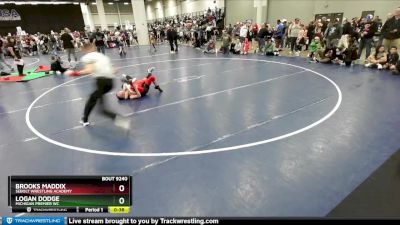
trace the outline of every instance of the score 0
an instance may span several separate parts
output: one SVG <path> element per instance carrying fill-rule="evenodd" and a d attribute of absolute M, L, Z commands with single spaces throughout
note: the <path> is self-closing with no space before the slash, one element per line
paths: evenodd
<path fill-rule="evenodd" d="M 121 184 L 122 185 L 118 185 L 118 193 L 124 193 L 125 189 L 125 185 Z M 118 203 L 121 205 L 125 204 L 125 199 L 124 197 L 120 197 L 119 199 L 118 197 Z"/>
<path fill-rule="evenodd" d="M 123 194 L 127 193 L 127 192 L 129 188 L 130 187 L 125 184 L 117 184 L 116 187 L 115 194 Z M 116 203 L 119 205 L 126 205 L 127 202 L 125 201 L 127 200 L 126 197 L 128 196 L 123 195 L 125 196 L 118 196 L 116 200 L 118 201 Z"/>
<path fill-rule="evenodd" d="M 123 193 L 125 190 L 125 185 L 121 185 L 123 184 L 119 185 L 118 190 L 118 191 Z"/>

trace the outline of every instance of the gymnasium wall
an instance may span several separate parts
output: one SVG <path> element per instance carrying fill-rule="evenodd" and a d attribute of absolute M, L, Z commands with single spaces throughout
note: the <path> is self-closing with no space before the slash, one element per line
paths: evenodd
<path fill-rule="evenodd" d="M 386 20 L 387 15 L 389 12 L 393 12 L 394 8 L 400 7 L 400 1 L 398 0 L 338 0 L 331 0 L 329 1 L 316 1 L 314 11 L 316 13 L 330 13 L 340 12 L 340 11 L 344 13 L 344 17 L 350 18 L 357 17 L 361 17 L 361 11 L 371 11 L 375 10 L 375 15 L 379 15 L 383 20 Z"/>
<path fill-rule="evenodd" d="M 268 0 L 268 8 L 267 17 L 266 21 L 271 24 L 276 24 L 276 20 L 284 18 L 288 20 L 292 20 L 297 17 L 301 19 L 304 23 L 304 21 L 310 22 L 309 21 L 314 19 L 314 9 L 316 1 L 314 0 Z"/>
<path fill-rule="evenodd" d="M 174 16 L 181 13 L 182 9 L 182 5 L 181 5 L 175 0 L 166 0 L 162 3 L 164 3 L 164 12 L 165 16 L 170 17 L 170 16 Z"/>
<path fill-rule="evenodd" d="M 265 17 L 265 21 L 275 25 L 277 19 L 286 18 L 284 19 L 292 20 L 297 17 L 304 21 L 308 22 L 315 18 L 315 14 L 330 13 L 344 13 L 344 17 L 351 18 L 356 17 L 360 17 L 362 11 L 370 11 L 375 10 L 375 15 L 379 15 L 384 21 L 388 13 L 393 11 L 395 8 L 400 7 L 400 0 L 260 0 L 267 2 L 267 12 Z M 233 24 L 239 21 L 243 21 L 247 19 L 256 20 L 256 9 L 254 6 L 254 0 L 226 0 L 226 24 Z"/>
<path fill-rule="evenodd" d="M 149 2 L 145 0 L 147 19 L 150 20 L 166 17 L 174 16 L 180 14 L 190 13 L 195 12 L 207 10 L 209 8 L 215 7 L 214 0 L 153 0 Z M 217 7 L 224 7 L 224 0 L 216 0 Z"/>
<path fill-rule="evenodd" d="M 150 2 L 145 2 L 146 13 L 148 21 L 149 20 L 151 20 L 165 17 L 166 16 L 164 12 L 164 5 L 163 7 L 164 1 L 162 0 L 154 0 Z M 172 8 L 171 10 L 173 10 Z"/>
<path fill-rule="evenodd" d="M 129 24 L 134 24 L 134 18 L 132 6 L 131 4 L 126 5 L 122 3 L 115 2 L 113 5 L 106 4 L 103 4 L 104 8 L 107 25 L 110 28 L 114 27 L 115 23 L 124 25 L 126 20 L 127 20 L 131 23 Z M 88 7 L 92 15 L 93 21 L 95 27 L 100 27 L 101 25 L 99 16 L 97 10 L 97 6 L 95 5 L 89 4 Z"/>
<path fill-rule="evenodd" d="M 388 13 L 393 11 L 395 8 L 400 7 L 400 0 L 268 0 L 269 6 L 267 17 L 267 21 L 274 24 L 278 18 L 293 19 L 297 17 L 307 22 L 314 19 L 314 14 L 333 13 L 344 13 L 344 17 L 349 18 L 360 17 L 362 11 L 371 11 L 375 10 L 375 15 L 379 15 L 384 21 Z"/>
<path fill-rule="evenodd" d="M 0 5 L 0 9 L 4 13 L 4 9 L 10 10 L 13 9 L 21 16 L 20 20 L 10 21 L 4 21 L 5 15 L 0 12 L 0 33 L 4 35 L 8 33 L 16 33 L 16 27 L 19 26 L 28 33 L 37 33 L 35 32 L 48 33 L 52 30 L 55 31 L 59 31 L 65 27 L 67 27 L 73 30 L 84 30 L 84 23 L 80 6 L 71 4 L 65 5 L 22 5 L 7 4 L 3 5 Z"/>
<path fill-rule="evenodd" d="M 226 0 L 225 5 L 226 3 L 226 18 L 225 23 L 228 24 L 232 24 L 232 25 L 239 21 L 243 21 L 250 20 L 255 21 L 256 19 L 256 8 L 254 8 L 254 1 L 252 0 Z"/>

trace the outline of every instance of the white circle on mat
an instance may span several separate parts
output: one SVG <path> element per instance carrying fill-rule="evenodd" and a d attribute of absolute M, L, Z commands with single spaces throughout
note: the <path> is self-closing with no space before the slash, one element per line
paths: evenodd
<path fill-rule="evenodd" d="M 283 135 L 255 142 L 232 146 L 212 149 L 208 149 L 193 151 L 166 152 L 156 153 L 138 153 L 116 152 L 106 151 L 86 148 L 65 144 L 52 139 L 39 132 L 32 124 L 30 120 L 30 114 L 32 109 L 37 102 L 46 95 L 58 88 L 68 83 L 75 81 L 84 77 L 80 77 L 66 82 L 56 86 L 48 90 L 35 99 L 28 108 L 25 117 L 27 125 L 32 132 L 40 138 L 45 141 L 52 144 L 71 150 L 94 154 L 115 156 L 142 157 L 158 157 L 175 156 L 196 155 L 232 151 L 252 147 L 284 139 L 304 132 L 320 124 L 330 118 L 340 107 L 342 100 L 342 92 L 337 84 L 329 78 L 315 71 L 299 66 L 281 62 L 256 59 L 228 58 L 215 58 L 218 60 L 232 60 L 251 61 L 272 63 L 284 65 L 302 69 L 313 73 L 329 81 L 335 88 L 338 95 L 338 99 L 335 105 L 330 112 L 320 119 L 304 127 Z M 119 67 L 120 68 L 132 67 L 142 65 L 157 63 L 178 61 L 201 60 L 210 60 L 210 58 L 188 58 L 186 59 L 164 60 L 161 61 L 149 62 Z"/>

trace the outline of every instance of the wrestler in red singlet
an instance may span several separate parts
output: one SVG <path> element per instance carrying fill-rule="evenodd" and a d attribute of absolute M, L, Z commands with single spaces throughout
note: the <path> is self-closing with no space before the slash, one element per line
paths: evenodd
<path fill-rule="evenodd" d="M 116 95 L 119 100 L 128 99 L 136 99 L 146 95 L 152 83 L 153 84 L 155 85 L 155 89 L 159 90 L 160 92 L 164 92 L 163 91 L 158 84 L 156 80 L 156 78 L 152 73 L 155 68 L 153 67 L 152 67 L 148 69 L 148 75 L 144 78 L 140 80 L 136 80 L 136 79 L 126 75 L 123 75 L 123 82 L 128 82 L 123 85 L 123 90 L 117 92 Z M 124 88 L 128 88 L 124 85 L 129 84 L 130 91 L 129 91 Z"/>
<path fill-rule="evenodd" d="M 141 95 L 146 95 L 148 91 L 151 84 L 157 81 L 154 75 L 150 75 L 145 78 L 140 80 L 138 80 L 134 81 L 132 85 L 131 84 L 131 89 L 135 92 L 134 85 L 138 87 L 137 88 Z M 155 85 L 157 89 L 158 86 L 159 85 Z"/>

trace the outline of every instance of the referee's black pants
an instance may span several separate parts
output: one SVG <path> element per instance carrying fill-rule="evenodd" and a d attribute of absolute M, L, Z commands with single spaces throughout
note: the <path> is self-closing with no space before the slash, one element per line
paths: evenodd
<path fill-rule="evenodd" d="M 99 101 L 100 105 L 102 114 L 112 119 L 116 118 L 116 113 L 113 112 L 108 110 L 105 106 L 105 102 L 103 98 L 103 96 L 111 90 L 112 90 L 113 86 L 113 79 L 104 77 L 98 77 L 96 81 L 96 86 L 97 86 L 96 90 L 92 93 L 86 103 L 84 111 L 83 122 L 87 122 L 90 114 L 99 99 Z"/>

